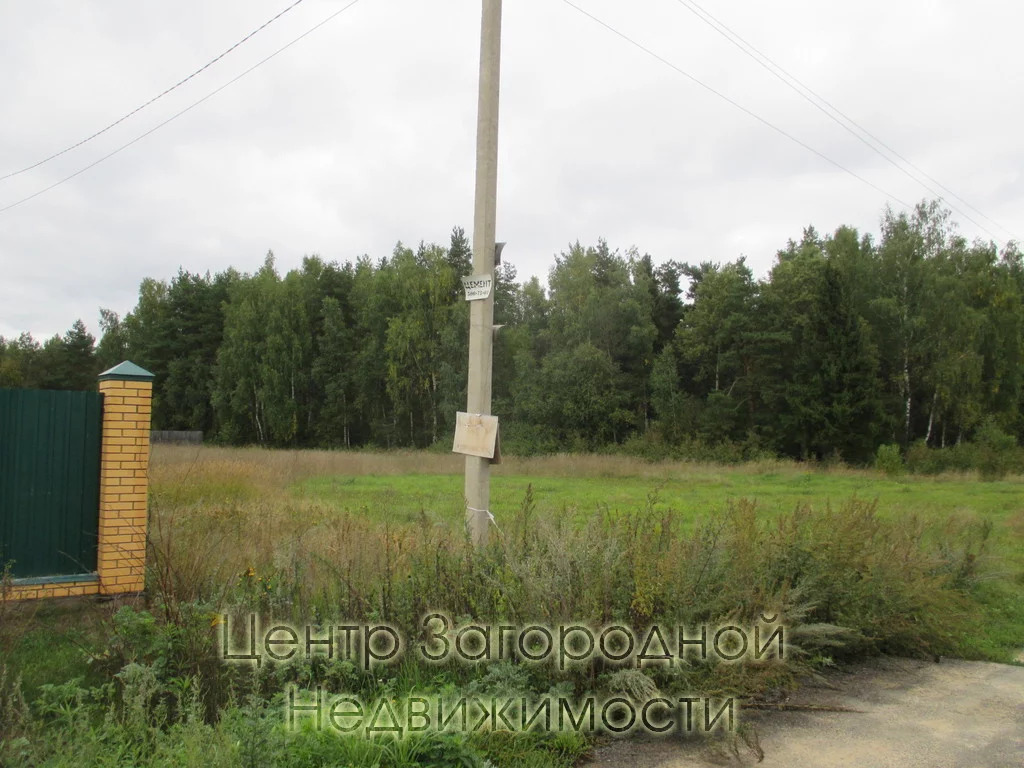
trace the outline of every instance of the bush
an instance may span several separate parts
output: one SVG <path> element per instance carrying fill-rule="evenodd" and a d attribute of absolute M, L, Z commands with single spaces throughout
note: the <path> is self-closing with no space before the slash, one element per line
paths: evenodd
<path fill-rule="evenodd" d="M 890 476 L 896 476 L 904 473 L 904 463 L 899 446 L 894 444 L 880 445 L 876 455 L 875 464 L 875 468 Z"/>
<path fill-rule="evenodd" d="M 666 439 L 659 425 L 655 423 L 646 432 L 633 434 L 619 446 L 612 446 L 607 450 L 611 453 L 623 454 L 652 461 L 677 460 L 729 465 L 733 465 L 748 461 L 776 460 L 776 454 L 763 447 L 754 435 L 741 442 L 727 440 L 708 442 L 698 437 L 688 437 L 672 443 Z"/>
<path fill-rule="evenodd" d="M 548 455 L 566 451 L 565 445 L 558 440 L 551 430 L 541 426 L 521 423 L 510 420 L 507 425 L 503 424 L 501 430 L 501 449 L 503 454 L 526 457 L 540 455 Z"/>
<path fill-rule="evenodd" d="M 1016 439 L 1011 435 L 1003 431 L 993 419 L 987 418 L 975 434 L 975 441 L 979 448 L 978 467 L 984 479 L 999 479 L 1003 477 L 1014 468 L 1019 468 L 1021 464 L 1017 449 Z"/>
<path fill-rule="evenodd" d="M 972 442 L 965 442 L 942 448 L 931 448 L 922 440 L 915 442 L 907 452 L 907 467 L 912 473 L 932 475 L 947 472 L 979 472 L 983 479 L 994 480 L 1001 478 L 1012 472 L 1024 473 L 1024 449 L 1017 446 L 1015 438 L 1004 431 L 992 420 L 986 420 L 976 432 Z"/>

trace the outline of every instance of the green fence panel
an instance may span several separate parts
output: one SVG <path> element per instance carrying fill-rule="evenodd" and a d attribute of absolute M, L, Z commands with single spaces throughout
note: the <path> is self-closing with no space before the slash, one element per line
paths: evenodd
<path fill-rule="evenodd" d="M 97 392 L 0 390 L 0 564 L 13 562 L 12 573 L 15 577 L 70 575 L 94 572 L 96 568 L 102 416 L 102 396 Z"/>

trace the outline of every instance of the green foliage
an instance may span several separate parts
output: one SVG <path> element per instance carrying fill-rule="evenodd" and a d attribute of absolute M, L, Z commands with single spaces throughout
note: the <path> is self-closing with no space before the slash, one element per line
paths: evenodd
<path fill-rule="evenodd" d="M 580 734 L 432 734 L 399 740 L 350 738 L 305 729 L 290 734 L 283 726 L 280 692 L 288 684 L 357 693 L 366 700 L 410 694 L 503 695 L 606 693 L 644 699 L 657 691 L 746 695 L 792 685 L 799 674 L 845 659 L 881 652 L 928 656 L 960 652 L 990 656 L 1018 646 L 1020 613 L 1008 610 L 1016 625 L 1001 626 L 998 641 L 979 635 L 978 594 L 994 612 L 1019 603 L 1011 581 L 991 579 L 992 526 L 958 519 L 943 520 L 926 500 L 927 516 L 880 511 L 875 503 L 854 499 L 840 506 L 794 504 L 789 496 L 774 509 L 739 500 L 712 514 L 693 516 L 664 488 L 654 488 L 644 505 L 607 503 L 616 486 L 627 486 L 627 498 L 638 499 L 637 482 L 657 485 L 648 473 L 630 484 L 619 478 L 575 480 L 574 505 L 552 511 L 543 492 L 528 486 L 516 514 L 506 514 L 489 550 L 473 551 L 458 531 L 425 512 L 404 525 L 393 487 L 404 482 L 423 498 L 425 478 L 383 478 L 392 490 L 378 521 L 345 513 L 342 504 L 291 506 L 252 492 L 230 504 L 217 497 L 207 506 L 192 496 L 174 501 L 185 518 L 170 533 L 177 541 L 152 541 L 175 571 L 203 568 L 185 593 L 174 579 L 151 584 L 150 611 L 124 606 L 111 615 L 98 639 L 64 638 L 79 621 L 66 619 L 49 640 L 90 651 L 97 679 L 65 674 L 61 663 L 33 697 L 24 697 L 16 678 L 28 656 L 16 647 L 0 667 L 0 761 L 5 765 L 272 766 L 335 765 L 425 766 L 478 765 L 569 767 L 586 751 L 589 742 Z M 367 674 L 345 659 L 266 663 L 256 671 L 221 664 L 213 651 L 217 630 L 212 598 L 236 616 L 252 610 L 297 624 L 341 615 L 351 622 L 388 621 L 414 639 L 425 609 L 445 609 L 458 623 L 619 622 L 635 627 L 755 622 L 762 613 L 778 613 L 787 630 L 784 662 L 690 665 L 676 669 L 624 670 L 519 663 L 424 665 L 413 657 Z M 726 478 L 758 482 L 761 493 L 718 490 L 720 497 L 780 497 L 779 486 L 764 486 L 766 473 L 783 474 L 795 498 L 835 496 L 870 479 L 899 499 L 904 485 L 856 472 L 815 473 L 774 462 L 753 468 L 713 469 L 715 477 L 683 478 L 679 485 L 722 488 Z M 910 480 L 910 493 L 949 493 L 949 484 Z M 580 493 L 592 484 L 605 502 L 587 513 Z M 963 485 L 959 492 L 998 495 L 999 484 Z M 224 577 L 239 561 L 249 566 L 225 593 Z M 243 462 L 216 460 L 209 469 L 217 478 Z M 214 541 L 219 557 L 193 559 L 201 544 Z M 343 499 L 356 496 L 355 484 L 334 484 Z M 189 476 L 206 489 L 202 466 Z M 538 477 L 537 483 L 552 488 L 558 478 Z M 279 455 L 290 466 L 299 452 Z M 611 465 L 629 460 L 592 457 Z M 165 515 L 163 495 L 153 514 Z M 990 444 L 1007 443 L 993 430 Z M 954 498 L 945 508 L 964 506 Z"/>
<path fill-rule="evenodd" d="M 530 498 L 489 551 L 477 552 L 451 537 L 421 531 L 404 541 L 404 557 L 362 581 L 361 609 L 345 612 L 352 621 L 388 621 L 413 638 L 424 606 L 447 606 L 458 621 L 558 624 L 587 617 L 596 627 L 612 621 L 642 627 L 756 622 L 762 614 L 778 614 L 787 631 L 785 661 L 768 664 L 693 664 L 669 670 L 569 669 L 507 661 L 477 666 L 425 666 L 412 659 L 365 676 L 348 662 L 302 661 L 265 666 L 241 677 L 225 664 L 212 667 L 202 676 L 180 675 L 191 663 L 179 640 L 205 614 L 199 604 L 182 614 L 185 624 L 176 624 L 139 610 L 121 608 L 110 625 L 107 683 L 87 687 L 78 679 L 44 685 L 30 708 L 0 673 L 0 757 L 6 764 L 64 766 L 71 754 L 78 764 L 285 766 L 320 764 L 402 766 L 571 765 L 588 747 L 580 734 L 427 734 L 402 738 L 343 738 L 307 727 L 289 733 L 282 717 L 281 687 L 290 682 L 359 694 L 367 701 L 415 692 L 467 696 L 604 693 L 644 700 L 658 694 L 728 691 L 740 696 L 791 683 L 797 673 L 831 659 L 883 652 L 930 656 L 955 650 L 975 618 L 966 596 L 977 582 L 987 540 L 984 528 L 951 523 L 939 532 L 913 519 L 886 521 L 871 504 L 853 501 L 836 509 L 801 508 L 778 519 L 767 519 L 745 501 L 685 532 L 674 524 L 672 513 L 659 511 L 653 494 L 645 510 L 628 515 L 597 514 L 575 527 L 559 519 L 535 519 Z M 203 699 L 208 686 L 234 691 L 211 708 Z"/>
<path fill-rule="evenodd" d="M 507 452 L 529 454 L 628 446 L 664 457 L 704 453 L 767 452 L 796 459 L 869 465 L 882 444 L 897 444 L 906 452 L 919 440 L 933 450 L 975 442 L 977 456 L 966 463 L 992 478 L 1013 470 L 1012 450 L 989 443 L 989 422 L 1019 442 L 1024 433 L 1024 259 L 1017 246 L 964 241 L 939 203 L 931 201 L 902 214 L 884 210 L 878 242 L 846 226 L 822 236 L 811 226 L 777 253 L 771 273 L 758 280 L 743 258 L 721 264 L 655 263 L 651 255 L 576 242 L 555 256 L 545 286 L 536 276 L 520 282 L 512 264 L 496 267 L 492 410 L 501 417 Z M 178 274 L 169 280 L 143 279 L 135 308 L 123 318 L 101 309 L 99 347 L 80 322 L 41 345 L 28 335 L 0 342 L 0 386 L 92 388 L 96 372 L 127 357 L 155 373 L 153 417 L 156 429 L 200 429 L 218 443 L 300 447 L 430 447 L 450 442 L 455 412 L 466 404 L 468 310 L 458 278 L 471 271 L 470 245 L 462 229 L 454 228 L 447 244 L 398 245 L 386 258 L 337 265 L 311 255 L 282 275 L 271 253 L 256 273 Z M 969 450 L 955 457 L 928 460 L 958 466 Z"/>
<path fill-rule="evenodd" d="M 634 435 L 621 446 L 620 453 L 652 461 L 675 460 L 685 460 L 722 465 L 733 465 L 751 461 L 775 459 L 774 453 L 764 448 L 754 436 L 748 436 L 747 440 L 737 441 L 726 439 L 710 441 L 697 437 L 673 441 L 661 433 L 663 425 L 659 424 L 641 435 Z"/>
<path fill-rule="evenodd" d="M 877 451 L 875 461 L 875 468 L 890 476 L 896 476 L 902 474 L 905 469 L 902 453 L 899 446 L 894 444 L 880 445 Z"/>
<path fill-rule="evenodd" d="M 980 451 L 979 468 L 983 477 L 987 479 L 1002 479 L 1010 470 L 1021 467 L 1020 453 L 1017 449 L 1017 442 L 1015 437 L 1003 431 L 993 418 L 987 418 L 977 432 L 975 436 L 975 441 Z"/>
<path fill-rule="evenodd" d="M 983 480 L 999 480 L 1012 473 L 1024 474 L 1024 449 L 1018 446 L 1014 437 L 1004 431 L 992 420 L 986 420 L 978 430 L 973 441 L 940 448 L 930 447 L 922 441 L 918 441 L 908 449 L 906 457 L 907 468 L 914 473 L 932 475 L 948 472 L 978 472 Z"/>
<path fill-rule="evenodd" d="M 79 390 L 94 390 L 96 386 L 96 375 L 102 370 L 97 367 L 95 340 L 81 320 L 77 320 L 63 336 L 54 335 L 41 346 L 29 333 L 23 333 L 17 340 L 7 341 L 0 337 L 0 387 L 35 389 Z"/>

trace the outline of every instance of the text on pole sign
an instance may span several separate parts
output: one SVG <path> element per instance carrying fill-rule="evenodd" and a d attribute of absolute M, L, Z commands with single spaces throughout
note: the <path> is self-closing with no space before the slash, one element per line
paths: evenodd
<path fill-rule="evenodd" d="M 465 292 L 465 300 L 470 301 L 487 299 L 491 293 L 493 283 L 493 279 L 492 275 L 475 275 L 462 277 L 462 281 Z"/>

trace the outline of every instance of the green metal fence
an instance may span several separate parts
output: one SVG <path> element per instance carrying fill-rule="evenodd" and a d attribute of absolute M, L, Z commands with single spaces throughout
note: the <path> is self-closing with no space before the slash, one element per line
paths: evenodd
<path fill-rule="evenodd" d="M 0 390 L 0 565 L 13 562 L 14 577 L 28 577 L 90 573 L 96 570 L 102 414 L 102 396 L 96 392 Z"/>

